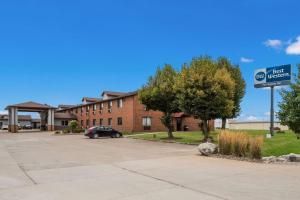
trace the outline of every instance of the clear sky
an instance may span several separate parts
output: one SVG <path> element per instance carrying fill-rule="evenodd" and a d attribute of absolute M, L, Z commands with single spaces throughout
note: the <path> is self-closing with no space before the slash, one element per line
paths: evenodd
<path fill-rule="evenodd" d="M 0 92 L 0 113 L 9 104 L 18 103 L 31 100 L 56 106 L 60 104 L 78 104 L 83 96 L 99 97 L 102 90 L 125 91 L 132 91 L 137 89 L 146 82 L 148 76 L 152 75 L 158 66 L 168 63 L 180 70 L 182 63 L 189 62 L 194 56 L 209 55 L 215 58 L 222 56 L 230 58 L 233 63 L 240 65 L 244 77 L 247 83 L 246 95 L 242 104 L 242 112 L 241 119 L 263 119 L 268 117 L 269 105 L 269 90 L 253 88 L 253 73 L 254 69 L 292 63 L 295 73 L 297 64 L 300 60 L 300 2 L 296 0 L 229 0 L 225 1 L 209 0 L 109 0 L 105 1 L 97 0 L 93 1 L 89 0 L 42 0 L 0 1 L 0 71 L 1 77 Z M 276 102 L 281 100 L 277 92 Z"/>

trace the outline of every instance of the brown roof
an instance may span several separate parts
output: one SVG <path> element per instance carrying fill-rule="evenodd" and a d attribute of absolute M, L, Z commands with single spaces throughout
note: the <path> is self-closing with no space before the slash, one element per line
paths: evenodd
<path fill-rule="evenodd" d="M 54 118 L 57 119 L 72 119 L 76 120 L 77 119 L 76 115 L 69 113 L 57 113 L 57 111 L 54 115 Z"/>
<path fill-rule="evenodd" d="M 80 104 L 75 106 L 71 108 L 61 109 L 63 110 L 57 110 L 57 112 L 60 112 L 68 110 L 75 108 L 78 108 L 90 105 L 93 105 L 97 103 L 106 102 L 113 100 L 119 99 L 122 98 L 136 95 L 139 92 L 136 91 L 132 92 L 124 93 L 124 95 L 119 96 L 108 99 L 102 100 L 104 99 L 102 99 L 98 101 L 85 104 Z"/>
<path fill-rule="evenodd" d="M 31 115 L 18 115 L 18 120 L 23 121 L 31 121 L 32 120 Z M 6 115 L 0 115 L 0 119 L 8 120 L 8 114 L 4 114 Z"/>
<path fill-rule="evenodd" d="M 96 102 L 102 100 L 101 98 L 94 98 L 88 97 L 84 97 L 83 96 L 82 101 L 86 100 L 88 102 Z"/>
<path fill-rule="evenodd" d="M 58 105 L 59 106 L 57 107 L 62 109 L 74 107 L 76 105 L 67 105 L 62 104 Z"/>
<path fill-rule="evenodd" d="M 121 92 L 107 91 L 103 91 L 102 93 L 102 97 L 105 93 L 106 94 L 109 96 L 116 96 L 114 97 L 121 96 L 126 94 L 128 93 Z"/>
<path fill-rule="evenodd" d="M 18 115 L 18 120 L 23 121 L 31 121 L 32 118 L 31 115 Z"/>
<path fill-rule="evenodd" d="M 52 107 L 46 104 L 42 104 L 30 101 L 29 102 L 25 102 L 23 103 L 10 105 L 5 108 L 8 109 L 10 107 L 18 107 L 20 109 L 40 109 L 44 110 L 52 108 L 55 108 L 53 107 Z"/>

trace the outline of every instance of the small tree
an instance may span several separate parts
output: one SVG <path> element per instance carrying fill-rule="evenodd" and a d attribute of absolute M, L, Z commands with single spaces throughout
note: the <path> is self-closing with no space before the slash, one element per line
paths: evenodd
<path fill-rule="evenodd" d="M 205 137 L 204 140 L 207 140 L 209 137 L 208 120 L 215 119 L 221 116 L 232 114 L 231 113 L 234 107 L 234 103 L 232 99 L 234 94 L 234 82 L 231 77 L 230 74 L 226 68 L 218 68 L 215 62 L 209 57 L 201 57 L 193 59 L 189 66 L 184 65 L 177 83 L 178 84 L 179 92 L 178 96 L 181 109 L 188 114 L 193 115 L 193 116 L 202 120 L 203 128 L 203 132 Z"/>
<path fill-rule="evenodd" d="M 234 105 L 233 109 L 231 113 L 222 113 L 226 115 L 221 116 L 222 120 L 222 129 L 225 129 L 226 127 L 226 120 L 229 118 L 235 118 L 239 116 L 241 109 L 240 104 L 245 94 L 245 89 L 246 85 L 245 81 L 242 76 L 240 69 L 238 65 L 233 65 L 227 58 L 223 57 L 222 57 L 218 59 L 217 63 L 218 67 L 222 68 L 226 68 L 230 74 L 235 83 L 234 88 L 234 94 L 232 98 Z"/>
<path fill-rule="evenodd" d="M 74 132 L 74 131 L 78 126 L 78 122 L 75 120 L 73 120 L 69 122 L 69 127 L 72 133 Z"/>
<path fill-rule="evenodd" d="M 283 90 L 281 91 L 282 101 L 279 105 L 280 110 L 277 114 L 278 117 L 281 122 L 281 124 L 286 125 L 297 134 L 297 138 L 300 139 L 300 67 L 299 65 L 298 72 L 298 79 L 295 83 L 291 84 L 291 89 L 289 90 Z"/>
<path fill-rule="evenodd" d="M 148 108 L 152 110 L 157 110 L 163 112 L 163 116 L 161 120 L 168 130 L 168 137 L 173 138 L 172 130 L 173 128 L 172 118 L 172 114 L 179 111 L 178 107 L 178 103 L 176 94 L 175 81 L 177 76 L 177 72 L 176 72 L 171 65 L 166 64 L 162 69 L 158 68 L 155 75 L 149 78 L 148 82 L 139 92 L 139 100 Z"/>

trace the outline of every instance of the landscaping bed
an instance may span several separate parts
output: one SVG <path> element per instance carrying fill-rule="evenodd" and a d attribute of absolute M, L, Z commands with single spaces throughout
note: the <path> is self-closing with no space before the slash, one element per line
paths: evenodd
<path fill-rule="evenodd" d="M 300 140 L 298 140 L 295 134 L 291 131 L 286 131 L 283 133 L 275 133 L 274 137 L 270 139 L 264 139 L 262 151 L 262 156 L 278 156 L 287 154 L 292 153 L 300 154 Z M 163 132 L 159 132 L 157 133 L 142 133 L 131 136 L 131 138 L 148 140 L 152 141 L 173 142 L 177 143 L 186 144 L 199 145 L 203 139 L 203 134 L 200 132 L 174 132 L 174 139 L 167 139 L 167 133 Z M 252 136 L 264 136 L 269 132 L 264 130 L 241 130 Z M 215 131 L 210 133 L 213 138 L 215 143 L 217 143 L 218 139 L 219 130 Z M 236 130 L 231 130 L 234 131 Z"/>

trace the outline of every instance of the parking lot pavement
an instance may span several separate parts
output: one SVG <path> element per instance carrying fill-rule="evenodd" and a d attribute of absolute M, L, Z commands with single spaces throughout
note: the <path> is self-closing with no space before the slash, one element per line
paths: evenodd
<path fill-rule="evenodd" d="M 124 138 L 118 139 L 105 138 L 92 140 L 79 136 L 55 136 L 45 132 L 14 134 L 0 133 L 0 200 L 65 199 L 114 199 L 118 200 L 169 199 L 232 199 L 300 199 L 300 194 L 298 188 L 300 180 L 299 166 L 283 165 L 270 165 L 204 157 L 199 156 L 195 146 L 144 141 Z"/>

